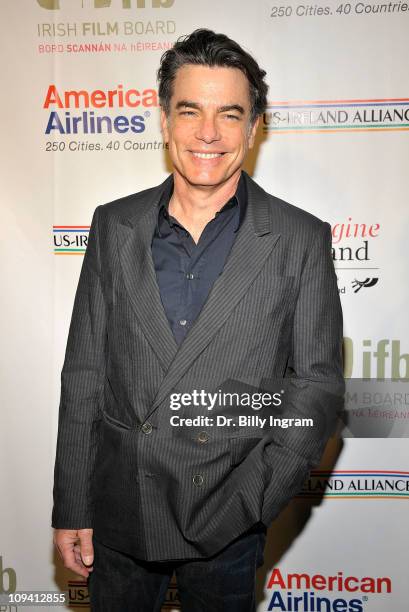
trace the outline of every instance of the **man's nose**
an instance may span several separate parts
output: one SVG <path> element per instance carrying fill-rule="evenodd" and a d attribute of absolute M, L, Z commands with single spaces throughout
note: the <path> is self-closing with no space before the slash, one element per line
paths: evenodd
<path fill-rule="evenodd" d="M 202 117 L 196 133 L 196 137 L 204 142 L 209 143 L 216 141 L 220 139 L 220 134 L 218 125 L 217 121 L 215 117 Z"/>

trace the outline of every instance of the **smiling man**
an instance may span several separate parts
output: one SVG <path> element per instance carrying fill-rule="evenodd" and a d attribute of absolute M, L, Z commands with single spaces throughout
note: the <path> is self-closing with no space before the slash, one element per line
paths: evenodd
<path fill-rule="evenodd" d="M 336 417 L 337 404 L 329 399 L 342 396 L 342 315 L 331 254 L 331 230 L 328 223 L 263 191 L 242 169 L 247 152 L 253 146 L 259 120 L 266 107 L 265 73 L 251 56 L 227 36 L 202 29 L 180 40 L 163 55 L 158 73 L 162 128 L 174 171 L 161 185 L 95 208 L 75 300 L 62 375 L 52 523 L 55 543 L 67 567 L 89 579 L 92 610 L 115 612 L 152 612 L 160 609 L 174 571 L 183 612 L 250 612 L 255 609 L 255 572 L 262 562 L 267 527 L 299 490 L 310 469 L 318 463 Z M 268 398 L 267 389 L 276 391 L 269 406 L 270 421 L 244 409 L 243 397 Z M 282 413 L 295 424 L 310 420 L 315 427 L 276 429 L 268 424 L 280 411 L 281 395 L 290 388 Z M 271 389 L 271 380 L 280 380 L 279 388 Z M 175 409 L 174 398 L 182 400 Z"/>
<path fill-rule="evenodd" d="M 239 68 L 188 64 L 181 66 L 174 75 L 172 82 L 166 72 L 166 61 L 161 70 L 165 74 L 161 94 L 167 97 L 170 87 L 174 93 L 169 101 L 165 97 L 161 113 L 163 134 L 169 145 L 169 152 L 174 168 L 174 190 L 168 212 L 189 229 L 193 239 L 197 243 L 205 226 L 235 193 L 241 174 L 241 168 L 248 149 L 253 146 L 259 118 L 254 116 L 249 93 L 249 80 Z M 267 91 L 260 72 L 260 97 L 265 97 Z M 265 105 L 265 99 L 259 102 Z"/>

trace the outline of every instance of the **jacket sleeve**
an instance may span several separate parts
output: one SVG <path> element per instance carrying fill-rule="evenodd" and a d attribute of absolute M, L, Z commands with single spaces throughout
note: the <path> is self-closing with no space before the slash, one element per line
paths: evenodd
<path fill-rule="evenodd" d="M 61 390 L 59 410 L 57 443 L 54 476 L 52 523 L 53 528 L 75 529 L 92 528 L 92 506 L 90 496 L 90 484 L 96 453 L 100 407 L 103 396 L 103 387 L 105 368 L 106 330 L 106 310 L 101 283 L 100 253 L 98 221 L 101 207 L 99 205 L 94 212 L 73 306 L 64 362 L 61 374 Z"/>
<path fill-rule="evenodd" d="M 341 306 L 331 252 L 331 226 L 325 222 L 319 227 L 310 247 L 301 276 L 300 285 L 293 321 L 292 348 L 285 380 L 281 418 L 310 418 L 314 422 L 312 427 L 276 427 L 271 429 L 271 441 L 265 448 L 265 460 L 272 468 L 272 477 L 265 490 L 262 514 L 263 521 L 267 526 L 300 490 L 311 469 L 319 463 L 327 442 L 336 425 L 338 414 L 342 410 L 345 387 L 343 373 L 342 350 L 343 327 Z"/>

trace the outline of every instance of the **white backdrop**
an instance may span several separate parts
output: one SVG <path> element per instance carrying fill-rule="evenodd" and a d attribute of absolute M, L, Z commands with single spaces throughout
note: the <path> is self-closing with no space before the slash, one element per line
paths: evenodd
<path fill-rule="evenodd" d="M 408 297 L 407 274 L 408 186 L 407 175 L 409 112 L 407 57 L 409 5 L 399 2 L 310 3 L 259 1 L 255 2 L 166 0 L 8 0 L 2 3 L 2 143 L 1 154 L 3 238 L 1 242 L 2 288 L 1 423 L 0 590 L 70 590 L 71 606 L 87 607 L 86 584 L 63 570 L 53 550 L 51 529 L 52 483 L 61 373 L 70 318 L 90 220 L 97 205 L 160 183 L 168 173 L 161 141 L 156 94 L 156 71 L 161 53 L 182 35 L 204 26 L 229 35 L 253 53 L 268 74 L 270 106 L 259 131 L 257 151 L 245 167 L 266 190 L 329 221 L 333 228 L 334 259 L 345 318 L 346 377 L 396 377 L 409 381 Z M 409 533 L 407 527 L 409 452 L 405 438 L 375 439 L 348 438 L 344 444 L 331 440 L 319 472 L 313 474 L 300 498 L 293 501 L 271 527 L 265 553 L 265 566 L 258 572 L 259 610 L 296 610 L 295 598 L 328 598 L 321 610 L 404 612 L 408 606 Z M 409 418 L 409 407 L 404 403 L 385 412 L 362 413 L 362 418 L 404 420 Z M 131 106 L 123 105 L 116 93 L 111 105 L 102 106 L 103 93 L 91 95 L 95 90 L 130 92 Z M 118 124 L 107 134 L 106 119 L 100 132 L 89 127 L 101 115 Z M 300 599 L 298 611 L 309 612 L 320 608 Z M 168 591 L 168 610 L 178 598 L 175 587 Z M 287 579 L 289 574 L 305 574 L 299 583 Z M 330 486 L 321 500 L 319 493 L 326 481 Z M 327 576 L 339 576 L 330 590 Z M 72 119 L 78 117 L 77 133 L 73 133 Z"/>

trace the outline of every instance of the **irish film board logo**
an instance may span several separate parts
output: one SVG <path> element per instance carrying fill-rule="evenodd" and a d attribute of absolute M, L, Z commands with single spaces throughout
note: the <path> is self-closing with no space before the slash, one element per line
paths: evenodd
<path fill-rule="evenodd" d="M 0 556 L 0 595 L 7 595 L 15 592 L 17 587 L 17 580 L 16 571 L 11 567 L 5 567 L 3 563 L 3 558 L 4 557 Z"/>
<path fill-rule="evenodd" d="M 173 6 L 175 0 L 77 0 L 77 4 L 80 8 L 84 8 L 88 9 L 92 8 L 96 9 L 113 8 L 117 8 L 117 7 L 125 9 L 135 8 L 139 9 L 144 8 L 169 8 Z M 43 9 L 52 10 L 58 10 L 62 8 L 73 4 L 73 0 L 36 0 L 38 5 Z"/>

